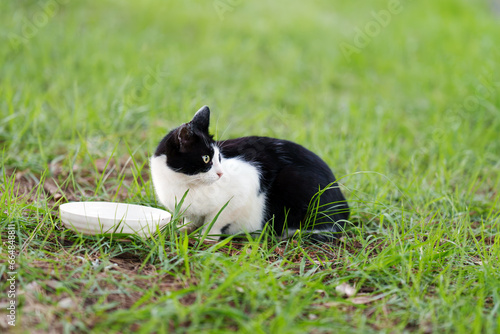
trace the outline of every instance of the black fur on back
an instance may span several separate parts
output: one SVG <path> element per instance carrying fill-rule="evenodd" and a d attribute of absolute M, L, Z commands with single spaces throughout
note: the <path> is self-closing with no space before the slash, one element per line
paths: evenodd
<path fill-rule="evenodd" d="M 325 241 L 335 238 L 335 234 L 341 231 L 344 225 L 344 221 L 349 218 L 349 208 L 346 200 L 339 188 L 334 175 L 326 163 L 314 153 L 300 145 L 289 141 L 265 137 L 252 136 L 216 142 L 225 158 L 239 157 L 257 167 L 260 173 L 260 192 L 265 193 L 267 198 L 264 223 L 271 221 L 275 232 L 280 235 L 289 228 L 326 231 L 324 235 L 313 234 L 314 239 Z M 319 212 L 314 221 L 307 218 L 310 214 L 308 208 L 312 198 L 323 188 L 330 186 L 319 198 Z M 304 226 L 309 220 L 310 226 Z"/>

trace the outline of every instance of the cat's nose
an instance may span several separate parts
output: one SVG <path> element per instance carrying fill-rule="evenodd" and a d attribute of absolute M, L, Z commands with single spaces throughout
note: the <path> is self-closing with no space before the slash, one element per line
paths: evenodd
<path fill-rule="evenodd" d="M 221 171 L 217 171 L 219 172 L 216 172 L 219 178 L 221 178 L 223 176 L 223 172 Z"/>

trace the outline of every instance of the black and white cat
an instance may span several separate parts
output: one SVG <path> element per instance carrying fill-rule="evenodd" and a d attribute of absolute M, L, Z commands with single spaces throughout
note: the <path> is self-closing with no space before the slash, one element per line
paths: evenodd
<path fill-rule="evenodd" d="M 192 120 L 171 131 L 161 140 L 151 160 L 151 171 L 153 184 L 159 200 L 171 212 L 189 189 L 182 208 L 193 229 L 204 225 L 205 230 L 227 202 L 227 205 L 210 229 L 209 235 L 228 235 L 259 231 L 267 224 L 281 237 L 290 237 L 298 230 L 311 233 L 312 238 L 318 240 L 333 240 L 341 230 L 349 216 L 349 208 L 332 172 L 325 162 L 314 153 L 299 145 L 289 141 L 265 137 L 247 137 L 215 142 L 209 132 L 210 109 L 205 105 L 194 116 Z M 324 190 L 316 203 L 318 209 L 313 217 L 308 209 L 313 199 L 320 189 Z"/>

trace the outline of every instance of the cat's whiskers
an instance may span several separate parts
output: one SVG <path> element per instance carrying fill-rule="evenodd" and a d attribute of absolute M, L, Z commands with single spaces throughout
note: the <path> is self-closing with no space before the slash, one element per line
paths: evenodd
<path fill-rule="evenodd" d="M 225 137 L 226 132 L 227 132 L 232 125 L 234 123 L 230 122 L 232 123 L 229 123 L 225 130 L 223 132 L 221 136 L 219 137 Z M 223 144 L 226 140 L 223 140 L 225 141 L 222 141 Z"/>

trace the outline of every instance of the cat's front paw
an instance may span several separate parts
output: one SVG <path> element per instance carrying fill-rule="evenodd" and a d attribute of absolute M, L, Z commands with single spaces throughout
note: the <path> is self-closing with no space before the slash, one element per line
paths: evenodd
<path fill-rule="evenodd" d="M 216 242 L 221 240 L 225 238 L 226 236 L 222 233 L 221 229 L 214 226 L 212 226 L 212 227 L 208 232 L 207 236 L 206 236 L 205 240 L 213 242 Z M 205 234 L 209 228 L 209 225 L 211 225 L 207 223 L 203 228 L 203 234 Z"/>
<path fill-rule="evenodd" d="M 192 224 L 187 219 L 183 218 L 182 218 L 177 222 L 176 226 L 178 231 L 182 232 L 186 231 L 191 232 L 188 230 L 192 228 Z"/>
<path fill-rule="evenodd" d="M 177 227 L 178 231 L 182 232 L 186 231 L 188 234 L 194 231 L 203 225 L 203 220 L 191 220 L 187 218 L 183 218 L 177 222 Z"/>

